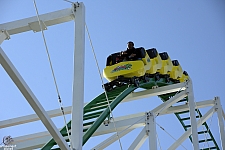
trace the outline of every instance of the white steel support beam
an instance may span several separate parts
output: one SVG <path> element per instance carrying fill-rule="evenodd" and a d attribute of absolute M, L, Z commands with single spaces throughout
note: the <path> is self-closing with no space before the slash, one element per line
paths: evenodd
<path fill-rule="evenodd" d="M 7 31 L 5 30 L 1 30 L 0 33 L 0 43 L 1 45 L 3 41 L 7 39 L 10 39 L 10 37 Z"/>
<path fill-rule="evenodd" d="M 0 46 L 0 63 L 10 77 L 23 95 L 41 120 L 49 132 L 57 143 L 61 149 L 65 150 L 69 149 L 69 147 L 56 127 L 44 109 L 37 99 L 22 77 L 13 65 L 12 63 L 4 52 Z"/>
<path fill-rule="evenodd" d="M 196 107 L 194 99 L 194 95 L 193 90 L 192 80 L 190 79 L 187 83 L 187 87 L 186 85 L 187 90 L 188 98 L 190 113 L 191 128 L 192 132 L 192 141 L 194 149 L 195 150 L 199 150 L 198 133 L 197 125 L 196 116 L 195 107 Z"/>
<path fill-rule="evenodd" d="M 74 68 L 73 89 L 73 94 L 72 107 L 71 136 L 72 144 L 74 149 L 78 150 L 82 150 L 83 130 L 83 122 L 84 92 L 84 75 L 85 47 L 85 7 L 83 3 L 79 3 L 73 4 L 74 8 L 75 22 L 75 40 L 74 61 Z"/>
<path fill-rule="evenodd" d="M 90 150 L 102 150 L 109 146 L 111 144 L 118 140 L 118 138 L 117 134 L 115 134 L 113 135 L 102 142 Z M 122 131 L 118 133 L 119 137 L 121 138 L 132 131 L 134 129 L 127 129 L 129 130 Z"/>
<path fill-rule="evenodd" d="M 128 149 L 129 150 L 139 150 L 140 148 L 143 144 L 147 138 L 148 136 L 146 132 L 147 128 L 146 130 L 146 125 L 139 134 L 134 141 L 130 146 Z"/>
<path fill-rule="evenodd" d="M 13 138 L 14 142 L 13 144 L 16 145 L 19 150 L 25 150 L 36 149 L 42 147 L 51 137 L 51 135 L 46 131 L 44 132 L 38 133 L 22 136 Z M 145 126 L 145 113 L 139 113 L 137 114 L 131 115 L 115 118 L 115 123 L 117 127 L 117 131 L 120 132 L 124 132 L 124 130 L 132 130 L 141 127 Z M 115 131 L 115 129 L 113 123 L 111 123 L 107 126 L 106 126 L 102 124 L 98 129 L 93 135 L 93 137 L 105 134 L 114 133 Z"/>
<path fill-rule="evenodd" d="M 168 148 L 168 150 L 174 150 L 184 142 L 192 133 L 192 129 L 191 129 L 192 127 L 188 129 L 179 139 Z M 201 126 L 205 121 L 206 123 L 206 119 L 207 120 L 212 116 L 215 111 L 215 106 L 213 107 L 204 115 L 199 119 L 197 123 L 197 127 Z"/>
<path fill-rule="evenodd" d="M 153 112 L 158 115 L 158 113 L 159 113 L 164 110 L 168 108 L 174 104 L 175 103 L 187 96 L 186 91 L 187 90 L 183 91 L 177 94 L 176 95 L 165 102 L 153 109 L 152 112 Z"/>
<path fill-rule="evenodd" d="M 13 118 L 6 120 L 4 120 L 0 121 L 0 129 L 2 128 L 6 128 L 12 126 L 23 124 L 40 120 L 40 118 L 35 114 L 30 114 L 32 115 L 20 116 L 22 117 Z M 183 105 L 170 107 L 161 111 L 160 115 L 170 114 L 173 113 L 185 111 L 190 109 L 189 108 L 187 104 Z M 202 108 L 216 105 L 214 100 L 204 100 L 206 101 L 196 102 L 196 109 L 198 108 Z M 54 117 L 61 116 L 61 110 L 57 109 L 52 110 L 48 111 L 47 112 L 50 117 Z M 67 106 L 69 107 L 64 107 L 64 113 L 67 114 L 71 114 L 71 106 Z M 224 119 L 225 121 L 225 116 L 223 113 Z"/>
<path fill-rule="evenodd" d="M 16 34 L 32 30 L 35 32 L 40 31 L 40 29 L 38 21 L 36 16 L 28 18 L 11 22 L 2 24 L 0 24 L 0 30 L 6 30 L 10 36 L 11 35 Z M 49 26 L 66 22 L 70 21 L 74 19 L 74 15 L 71 8 L 66 8 L 68 9 L 65 9 L 49 13 L 41 15 L 40 14 L 40 19 L 44 26 L 45 24 L 46 28 Z"/>
<path fill-rule="evenodd" d="M 154 112 L 150 111 L 151 112 L 146 113 L 146 125 L 147 133 L 149 137 L 149 146 L 150 150 L 157 150 L 157 144 L 156 129 L 156 120 Z"/>
<path fill-rule="evenodd" d="M 216 107 L 215 105 L 218 117 L 218 123 L 220 132 L 221 146 L 223 150 L 225 150 L 225 135 L 224 122 L 222 114 L 222 108 L 221 104 L 220 99 L 219 97 L 215 97 L 215 101 Z"/>
<path fill-rule="evenodd" d="M 181 82 L 183 83 L 179 83 L 165 86 L 156 88 L 157 89 L 150 89 L 138 92 L 134 92 L 128 95 L 123 101 L 123 102 L 135 100 L 143 98 L 151 97 L 152 96 L 156 96 L 160 95 L 174 92 L 179 91 L 185 90 L 186 89 L 185 84 L 186 86 L 186 82 Z"/>
<path fill-rule="evenodd" d="M 5 128 L 18 125 L 27 123 L 37 121 L 41 120 L 40 119 L 37 115 L 38 114 L 33 114 L 29 115 L 13 118 L 6 120 L 4 120 L 0 121 L 0 129 L 3 128 Z M 60 116 L 62 115 L 62 113 L 60 109 L 56 109 L 54 110 L 46 111 L 48 115 L 50 118 Z M 67 107 L 62 108 L 64 109 L 64 114 L 70 114 L 71 112 L 71 106 Z"/>
<path fill-rule="evenodd" d="M 184 111 L 189 110 L 189 108 L 188 104 L 183 104 L 185 105 L 173 106 L 163 110 L 159 115 L 163 115 L 168 114 L 180 112 Z M 196 102 L 196 106 L 195 109 L 207 107 L 216 105 L 215 104 L 215 101 L 213 100 L 205 100 L 207 101 Z"/>

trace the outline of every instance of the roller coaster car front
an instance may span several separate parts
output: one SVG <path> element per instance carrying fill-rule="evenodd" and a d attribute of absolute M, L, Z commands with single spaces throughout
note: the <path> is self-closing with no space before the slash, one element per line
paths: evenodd
<path fill-rule="evenodd" d="M 131 60 L 125 61 L 119 60 L 120 58 L 120 53 L 115 53 L 108 56 L 107 60 L 106 67 L 103 71 L 103 76 L 110 82 L 105 84 L 105 89 L 111 90 L 110 89 L 114 86 L 119 86 L 123 84 L 124 83 L 132 83 L 138 86 L 138 80 L 139 78 L 144 76 L 146 72 L 146 71 L 150 69 L 151 63 L 150 59 L 144 48 L 140 47 L 141 48 L 136 48 L 136 54 L 138 57 L 138 59 L 136 60 Z"/>

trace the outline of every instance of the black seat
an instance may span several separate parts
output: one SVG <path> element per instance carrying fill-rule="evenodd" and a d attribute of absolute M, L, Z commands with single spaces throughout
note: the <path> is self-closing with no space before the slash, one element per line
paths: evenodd
<path fill-rule="evenodd" d="M 179 64 L 178 60 L 173 60 L 172 62 L 174 66 L 179 66 Z"/>
<path fill-rule="evenodd" d="M 120 52 L 116 53 L 114 53 L 108 56 L 107 59 L 106 66 L 110 66 L 116 64 L 116 58 L 120 56 Z M 111 61 L 112 64 L 110 64 Z"/>
<path fill-rule="evenodd" d="M 162 60 L 167 60 L 169 57 L 167 53 L 168 52 L 166 52 L 159 53 L 160 56 Z"/>
<path fill-rule="evenodd" d="M 158 56 L 158 53 L 156 49 L 155 48 L 151 48 L 151 49 L 146 50 L 150 58 L 152 59 Z"/>
<path fill-rule="evenodd" d="M 183 74 L 187 76 L 188 76 L 188 75 L 187 71 L 184 71 Z"/>
<path fill-rule="evenodd" d="M 138 48 L 137 49 L 136 47 L 135 52 L 137 56 L 135 57 L 140 58 L 145 58 L 146 54 L 145 49 L 142 47 Z"/>

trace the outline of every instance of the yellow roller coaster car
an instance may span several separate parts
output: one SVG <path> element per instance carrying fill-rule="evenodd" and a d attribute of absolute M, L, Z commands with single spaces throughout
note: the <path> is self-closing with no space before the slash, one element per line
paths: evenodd
<path fill-rule="evenodd" d="M 159 72 L 162 67 L 162 60 L 157 51 L 155 48 L 150 49 L 146 50 L 151 60 L 151 66 L 150 70 L 148 70 L 147 69 L 146 74 L 154 74 L 158 72 Z"/>
<path fill-rule="evenodd" d="M 160 70 L 159 68 L 159 72 L 161 75 L 165 75 L 169 74 L 170 70 L 171 72 L 172 70 L 173 65 L 171 60 L 168 54 L 166 53 L 168 52 L 162 52 L 164 53 L 159 53 L 160 56 L 162 60 L 162 66 Z"/>
<path fill-rule="evenodd" d="M 183 72 L 182 68 L 179 63 L 178 60 L 173 60 L 172 62 L 173 66 L 171 71 L 169 73 L 171 79 L 176 80 L 179 78 L 181 78 L 183 74 Z"/>
<path fill-rule="evenodd" d="M 178 80 L 181 82 L 184 82 L 188 80 L 189 79 L 189 75 L 188 74 L 185 70 L 182 75 Z"/>
<path fill-rule="evenodd" d="M 115 53 L 111 55 L 107 58 L 107 65 L 105 69 L 103 71 L 103 75 L 108 81 L 112 81 L 118 78 L 118 76 L 122 76 L 125 78 L 139 77 L 145 75 L 146 71 L 150 69 L 151 63 L 150 59 L 144 48 L 140 47 L 142 48 L 136 48 L 136 51 L 140 53 L 138 54 L 141 56 L 139 60 L 131 61 L 124 61 L 117 63 L 116 64 L 116 59 L 120 53 Z"/>

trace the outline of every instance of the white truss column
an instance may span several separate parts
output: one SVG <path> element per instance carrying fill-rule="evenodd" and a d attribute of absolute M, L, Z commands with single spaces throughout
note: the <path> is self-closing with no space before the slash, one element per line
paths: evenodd
<path fill-rule="evenodd" d="M 186 87 L 188 98 L 190 112 L 191 128 L 192 133 L 193 143 L 194 150 L 199 150 L 198 130 L 197 127 L 196 114 L 195 110 L 196 106 L 195 104 L 194 97 L 193 88 L 192 81 L 191 78 L 188 82 L 187 80 L 187 87 Z"/>
<path fill-rule="evenodd" d="M 1 45 L 3 41 L 7 39 L 10 39 L 10 36 L 6 30 L 2 30 L 1 32 L 0 30 L 0 43 Z"/>
<path fill-rule="evenodd" d="M 74 61 L 74 71 L 73 90 L 72 111 L 71 132 L 71 137 L 73 149 L 80 150 L 82 149 L 83 135 L 83 118 L 84 88 L 84 74 L 85 46 L 85 7 L 83 3 L 74 3 L 73 5 L 74 9 L 75 23 L 75 40 Z"/>
<path fill-rule="evenodd" d="M 150 150 L 157 150 L 157 145 L 156 130 L 156 125 L 155 116 L 154 112 L 150 112 L 152 111 L 146 113 L 146 131 L 149 137 L 149 146 Z"/>
<path fill-rule="evenodd" d="M 220 131 L 220 136 L 222 149 L 225 149 L 225 133 L 224 126 L 224 122 L 222 114 L 222 108 L 221 104 L 220 99 L 219 97 L 215 97 L 216 111 L 217 111 L 218 119 L 218 123 Z"/>
<path fill-rule="evenodd" d="M 69 147 L 57 128 L 56 127 L 44 109 L 36 97 L 26 83 L 22 77 L 16 69 L 12 63 L 4 52 L 0 46 L 0 63 L 5 70 L 18 88 L 23 95 L 26 99 L 27 101 L 36 113 L 49 132 L 52 136 L 53 138 L 62 150 L 68 150 L 69 148 Z"/>

